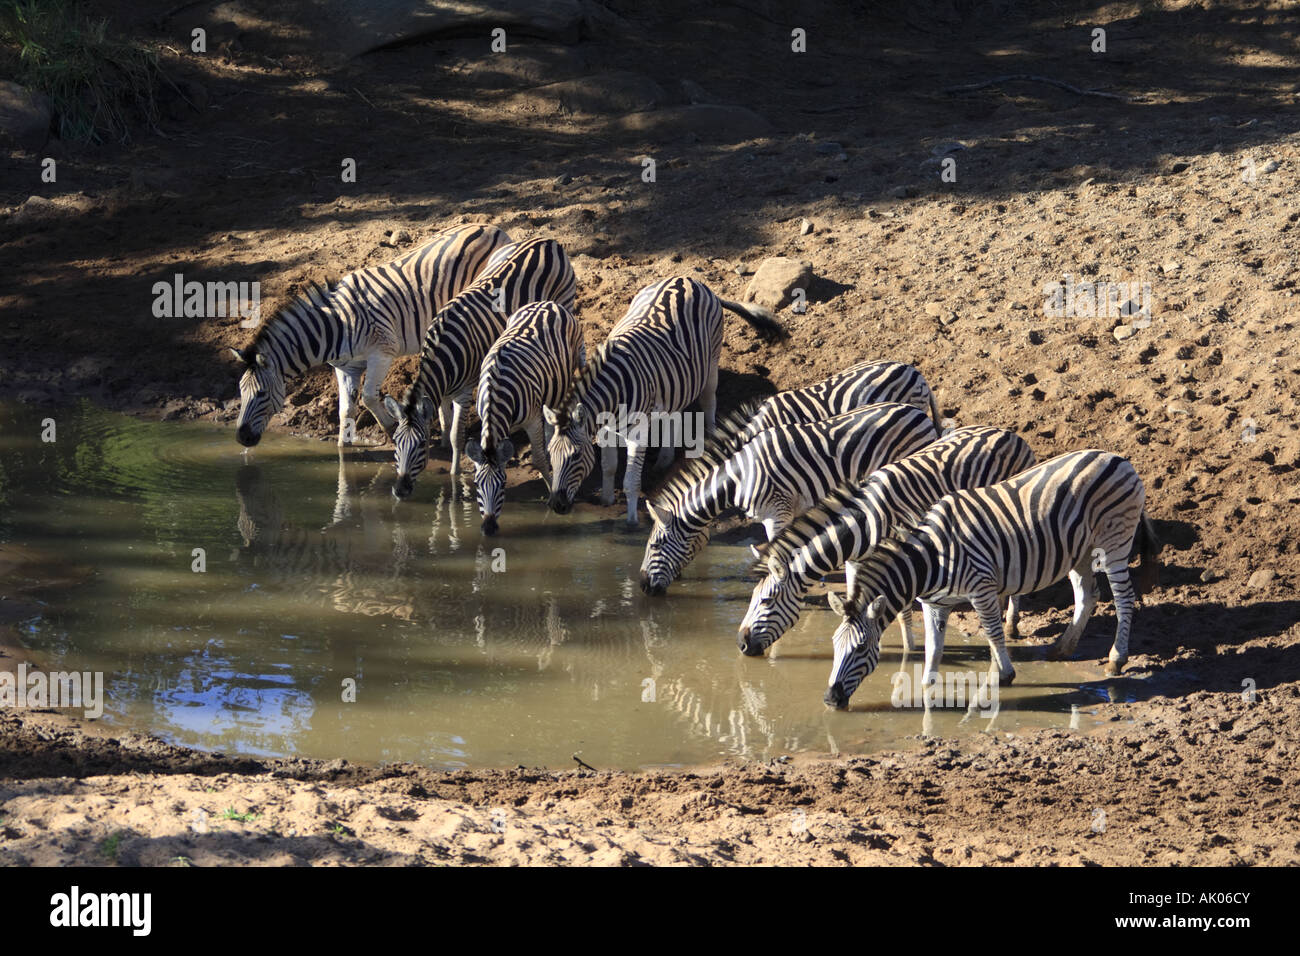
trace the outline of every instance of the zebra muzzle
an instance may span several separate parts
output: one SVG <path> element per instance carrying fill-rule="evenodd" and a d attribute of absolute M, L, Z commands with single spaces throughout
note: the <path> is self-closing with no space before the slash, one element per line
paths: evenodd
<path fill-rule="evenodd" d="M 640 588 L 646 595 L 655 596 L 661 596 L 665 594 L 667 589 L 667 584 L 655 584 L 648 573 L 643 571 L 640 576 Z"/>
<path fill-rule="evenodd" d="M 837 682 L 829 688 L 824 696 L 824 703 L 836 709 L 847 709 L 849 697 L 844 691 L 843 682 Z"/>
<path fill-rule="evenodd" d="M 552 511 L 562 515 L 568 514 L 572 509 L 573 502 L 560 493 L 553 493 L 548 500 L 548 505 Z"/>
<path fill-rule="evenodd" d="M 404 499 L 408 497 L 412 494 L 414 485 L 414 479 L 409 475 L 399 475 L 392 488 L 392 493 L 395 498 L 400 499 Z"/>
<path fill-rule="evenodd" d="M 488 536 L 493 536 L 497 534 L 499 529 L 498 521 L 496 515 L 489 515 L 484 518 L 481 527 L 482 533 Z"/>
<path fill-rule="evenodd" d="M 759 641 L 755 640 L 751 640 L 751 633 L 750 628 L 746 627 L 739 632 L 738 641 L 738 646 L 741 652 L 746 656 L 761 656 L 765 650 L 765 646 Z"/>
<path fill-rule="evenodd" d="M 255 447 L 259 442 L 262 434 L 253 432 L 250 426 L 246 424 L 238 428 L 236 434 L 237 441 L 242 445 L 246 447 Z"/>

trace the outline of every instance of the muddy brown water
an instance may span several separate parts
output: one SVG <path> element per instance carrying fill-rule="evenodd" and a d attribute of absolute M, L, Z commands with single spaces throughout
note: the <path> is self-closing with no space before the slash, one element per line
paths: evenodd
<path fill-rule="evenodd" d="M 55 411 L 0 404 L 0 547 L 23 560 L 6 566 L 0 590 L 15 602 L 10 635 L 33 668 L 103 672 L 106 696 L 102 721 L 196 748 L 257 755 L 416 762 L 440 768 L 529 766 L 572 767 L 575 752 L 592 767 L 629 769 L 703 764 L 729 757 L 764 759 L 795 753 L 859 753 L 910 745 L 922 732 L 955 735 L 1044 726 L 1088 730 L 1106 690 L 1093 663 L 1048 663 L 1039 649 L 1012 645 L 1018 680 L 989 703 L 921 708 L 897 675 L 913 676 L 921 655 L 905 655 L 896 626 L 887 632 L 880 666 L 858 690 L 847 713 L 823 706 L 835 618 L 826 608 L 810 608 L 767 658 L 744 658 L 734 642 L 752 587 L 746 542 L 713 543 L 663 598 L 644 597 L 636 584 L 646 535 L 590 509 L 562 517 L 547 512 L 538 481 L 511 490 L 498 537 L 483 537 L 470 485 L 426 471 L 413 499 L 397 504 L 389 494 L 393 471 L 385 452 L 337 452 L 335 445 L 272 433 L 246 455 L 225 426 L 141 421 L 84 404 Z M 949 627 L 944 674 L 987 674 L 988 644 Z"/>

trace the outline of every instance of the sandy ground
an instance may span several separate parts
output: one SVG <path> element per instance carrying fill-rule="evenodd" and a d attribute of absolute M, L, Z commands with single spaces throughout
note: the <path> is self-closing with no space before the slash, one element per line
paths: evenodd
<path fill-rule="evenodd" d="M 528 863 L 1293 863 L 1300 859 L 1296 749 L 1300 723 L 1300 576 L 1300 336 L 1295 329 L 1300 153 L 1296 13 L 1285 5 L 1076 4 L 1038 20 L 1011 3 L 997 23 L 901 15 L 892 3 L 844 24 L 816 6 L 806 16 L 813 48 L 792 66 L 755 38 L 754 11 L 662 5 L 613 4 L 631 29 L 652 32 L 659 56 L 635 62 L 675 96 L 686 78 L 718 101 L 757 109 L 773 126 L 766 135 L 721 145 L 693 133 L 636 134 L 602 114 L 557 111 L 527 89 L 553 77 L 628 68 L 621 39 L 598 34 L 575 47 L 521 46 L 510 68 L 486 72 L 475 40 L 446 40 L 383 51 L 328 70 L 301 56 L 275 58 L 273 38 L 255 32 L 202 63 L 170 53 L 169 67 L 204 89 L 202 111 L 176 110 L 162 137 L 88 150 L 52 146 L 63 160 L 54 215 L 20 225 L 0 217 L 0 240 L 10 262 L 0 332 L 0 392 L 37 405 L 82 396 L 141 415 L 231 422 L 238 406 L 233 371 L 216 353 L 247 338 L 237 319 L 170 323 L 149 316 L 151 283 L 171 275 L 262 280 L 264 297 L 286 294 L 310 279 L 381 261 L 444 224 L 477 219 L 561 240 L 574 258 L 589 349 L 603 337 L 639 287 L 671 273 L 693 274 L 735 299 L 762 258 L 784 254 L 811 262 L 816 275 L 805 314 L 780 313 L 793 338 L 771 347 L 729 321 L 719 397 L 724 410 L 750 395 L 808 383 L 863 357 L 908 360 L 923 370 L 955 424 L 995 424 L 1024 434 L 1041 459 L 1083 446 L 1118 450 L 1138 466 L 1164 546 L 1162 586 L 1142 599 L 1130 662 L 1107 730 L 931 741 L 899 755 L 637 775 L 523 770 L 440 774 L 417 768 L 230 761 L 141 739 L 101 740 L 58 715 L 0 715 L 0 859 L 7 862 Z M 1152 324 L 1114 334 L 1131 319 L 1045 315 L 1043 285 L 1066 277 L 1151 285 Z M 321 371 L 300 381 L 273 427 L 333 440 L 334 378 Z M 1046 645 L 1067 623 L 1068 585 L 1034 598 L 1023 625 L 1031 646 Z M 955 97 L 944 89 L 1009 73 L 1042 74 L 1133 98 L 1129 103 L 1016 81 Z M 0 200 L 14 210 L 27 198 L 32 156 L 5 157 Z M 1114 632 L 1111 605 L 1103 599 L 1082 644 L 1082 655 L 1103 658 Z M 143 3 L 119 14 L 145 37 L 162 5 Z M 1087 52 L 1091 24 L 1109 29 L 1106 59 Z M 358 157 L 359 183 L 339 183 L 338 154 Z M 939 180 L 940 155 L 956 157 L 957 182 Z M 390 373 L 388 392 L 405 384 L 410 361 Z M 656 158 L 656 182 L 641 181 L 643 156 Z"/>

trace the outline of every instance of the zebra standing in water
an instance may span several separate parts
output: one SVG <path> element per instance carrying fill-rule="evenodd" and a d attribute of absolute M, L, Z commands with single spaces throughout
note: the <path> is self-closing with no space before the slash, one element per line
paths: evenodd
<path fill-rule="evenodd" d="M 763 521 L 770 540 L 795 517 L 843 481 L 862 478 L 882 466 L 924 448 L 936 438 L 935 426 L 924 411 L 909 404 L 875 404 L 824 421 L 780 426 L 763 431 L 701 477 L 680 488 L 671 483 L 656 503 L 647 503 L 654 523 L 641 568 L 641 588 L 646 594 L 661 595 L 707 542 L 710 525 L 728 508 L 742 508 L 750 518 Z"/>
<path fill-rule="evenodd" d="M 477 497 L 485 534 L 495 535 L 504 498 L 505 477 L 504 466 L 515 453 L 510 434 L 522 427 L 528 435 L 533 462 L 549 485 L 550 465 L 545 443 L 542 408 L 558 404 L 568 391 L 577 370 L 586 367 L 585 347 L 579 322 L 566 307 L 550 301 L 527 305 L 511 316 L 502 335 L 494 343 L 483 362 L 478 384 L 477 409 L 482 425 L 480 439 L 467 442 L 466 453 L 476 466 Z"/>
<path fill-rule="evenodd" d="M 398 423 L 393 433 L 397 479 L 392 492 L 398 499 L 409 496 L 428 459 L 427 437 L 433 409 L 451 400 L 455 407 L 450 431 L 452 475 L 460 474 L 460 456 L 464 446 L 465 414 L 472 400 L 484 357 L 504 329 L 506 318 L 528 303 L 550 300 L 572 310 L 576 294 L 576 280 L 567 253 L 553 239 L 537 238 L 517 243 L 507 257 L 485 272 L 441 311 L 430 326 L 422 348 L 418 372 L 401 405 L 387 397 L 385 404 Z"/>
<path fill-rule="evenodd" d="M 478 275 L 495 251 L 511 242 L 507 234 L 494 226 L 468 225 L 443 230 L 427 242 L 388 264 L 356 270 L 330 286 L 314 285 L 260 326 L 252 342 L 242 350 L 230 350 L 244 366 L 240 382 L 241 404 L 236 439 L 248 448 L 257 445 L 270 418 L 285 406 L 286 377 L 300 375 L 317 365 L 333 365 L 339 388 L 339 446 L 354 442 L 358 385 L 361 405 L 371 412 L 390 438 L 395 424 L 379 399 L 379 389 L 395 358 L 416 352 L 434 316 Z"/>
<path fill-rule="evenodd" d="M 546 407 L 545 418 L 555 429 L 549 448 L 552 465 L 551 509 L 563 515 L 570 512 L 579 487 L 595 465 L 594 441 L 598 417 L 625 414 L 677 413 L 699 398 L 707 432 L 714 431 L 718 366 L 723 337 L 723 308 L 740 316 L 763 338 L 774 339 L 788 335 L 769 310 L 721 299 L 704 284 L 689 277 L 673 277 L 643 288 L 634 298 L 623 318 L 616 324 L 558 410 Z M 611 426 L 602 436 L 602 504 L 613 504 L 618 439 L 622 439 L 629 448 L 624 486 L 627 497 L 627 522 L 635 527 L 641 474 L 648 444 L 629 434 L 618 435 Z M 670 444 L 661 446 L 660 465 L 674 452 Z"/>
<path fill-rule="evenodd" d="M 747 612 L 740 625 L 738 643 L 745 655 L 759 656 L 797 621 L 807 591 L 825 575 L 843 567 L 847 570 L 849 599 L 855 594 L 857 565 L 885 537 L 900 529 L 911 529 L 943 494 L 1000 482 L 1036 464 L 1030 445 L 1014 433 L 991 427 L 959 428 L 918 452 L 876 470 L 862 483 L 848 481 L 801 515 L 772 542 L 755 550 L 766 565 L 766 576 L 754 589 Z M 941 614 L 926 617 L 927 629 L 925 638 L 927 683 L 936 674 L 943 647 L 943 626 L 949 612 L 945 608 Z M 907 648 L 916 651 L 910 603 L 900 611 Z M 1018 596 L 1008 600 L 1007 631 L 1015 636 L 1018 616 Z"/>
<path fill-rule="evenodd" d="M 904 539 L 886 538 L 858 566 L 852 595 L 846 603 L 831 593 L 831 607 L 844 617 L 834 636 L 834 661 L 825 701 L 841 709 L 877 662 L 881 626 L 918 598 L 933 606 L 948 607 L 969 600 L 979 616 L 1003 685 L 1016 676 L 1004 644 L 999 602 L 1006 596 L 1030 593 L 1052 584 L 1068 573 L 1075 592 L 1074 619 L 1048 652 L 1053 659 L 1072 655 L 1098 597 L 1093 567 L 1106 573 L 1114 596 L 1118 628 L 1105 673 L 1116 676 L 1126 662 L 1135 595 L 1127 563 L 1136 542 L 1142 550 L 1141 578 L 1144 589 L 1157 583 L 1159 543 L 1146 511 L 1144 485 L 1131 463 L 1118 455 L 1097 449 L 1064 454 L 999 483 L 951 493 L 940 499 Z"/>

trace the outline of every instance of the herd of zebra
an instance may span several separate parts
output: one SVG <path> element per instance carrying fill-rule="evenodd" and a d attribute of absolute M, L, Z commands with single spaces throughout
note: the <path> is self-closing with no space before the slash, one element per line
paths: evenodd
<path fill-rule="evenodd" d="M 1076 600 L 1073 619 L 1048 656 L 1072 656 L 1098 596 L 1095 573 L 1105 572 L 1113 593 L 1118 627 L 1105 672 L 1115 676 L 1126 663 L 1135 596 L 1128 565 L 1135 547 L 1140 549 L 1142 588 L 1156 584 L 1159 544 L 1145 508 L 1145 488 L 1132 464 L 1119 455 L 1095 449 L 1071 452 L 1040 463 L 1022 437 L 995 427 L 944 428 L 938 405 L 923 375 L 910 365 L 885 361 L 859 363 L 819 383 L 751 403 L 716 422 L 716 395 L 724 310 L 740 315 L 766 340 L 787 334 L 769 310 L 721 299 L 700 281 L 679 275 L 643 288 L 589 360 L 574 309 L 577 279 L 562 247 L 552 239 L 513 240 L 492 225 L 449 228 L 390 264 L 357 270 L 334 284 L 313 286 L 265 322 L 244 350 L 232 350 L 244 367 L 236 438 L 250 448 L 285 402 L 286 379 L 322 364 L 334 366 L 339 386 L 339 445 L 355 437 L 359 398 L 394 442 L 397 498 L 408 497 L 425 465 L 434 410 L 457 476 L 463 450 L 473 463 L 483 532 L 497 534 L 515 432 L 527 434 L 533 462 L 548 484 L 550 509 L 568 514 L 601 449 L 602 504 L 613 504 L 618 445 L 627 446 L 624 486 L 628 524 L 636 526 L 647 440 L 638 433 L 611 434 L 610 415 L 677 413 L 698 401 L 709 439 L 700 456 L 688 459 L 647 505 L 653 524 L 641 570 L 641 588 L 660 596 L 707 543 L 711 525 L 733 508 L 765 527 L 767 541 L 756 549 L 761 577 L 739 629 L 739 647 L 746 655 L 760 655 L 795 623 L 811 586 L 844 568 L 848 593 L 827 595 L 840 618 L 825 703 L 841 709 L 877 663 L 883 625 L 899 616 L 907 649 L 919 652 L 911 608 L 922 604 L 926 682 L 936 680 L 950 608 L 968 601 L 978 614 L 1001 684 L 1016 676 L 1004 643 L 1002 603 L 1006 602 L 1006 629 L 1015 637 L 1020 597 L 1069 576 Z M 419 351 L 419 368 L 401 403 L 378 392 L 394 359 Z M 465 442 L 471 401 L 482 423 L 479 439 Z M 660 442 L 660 468 L 676 457 L 672 440 Z"/>

